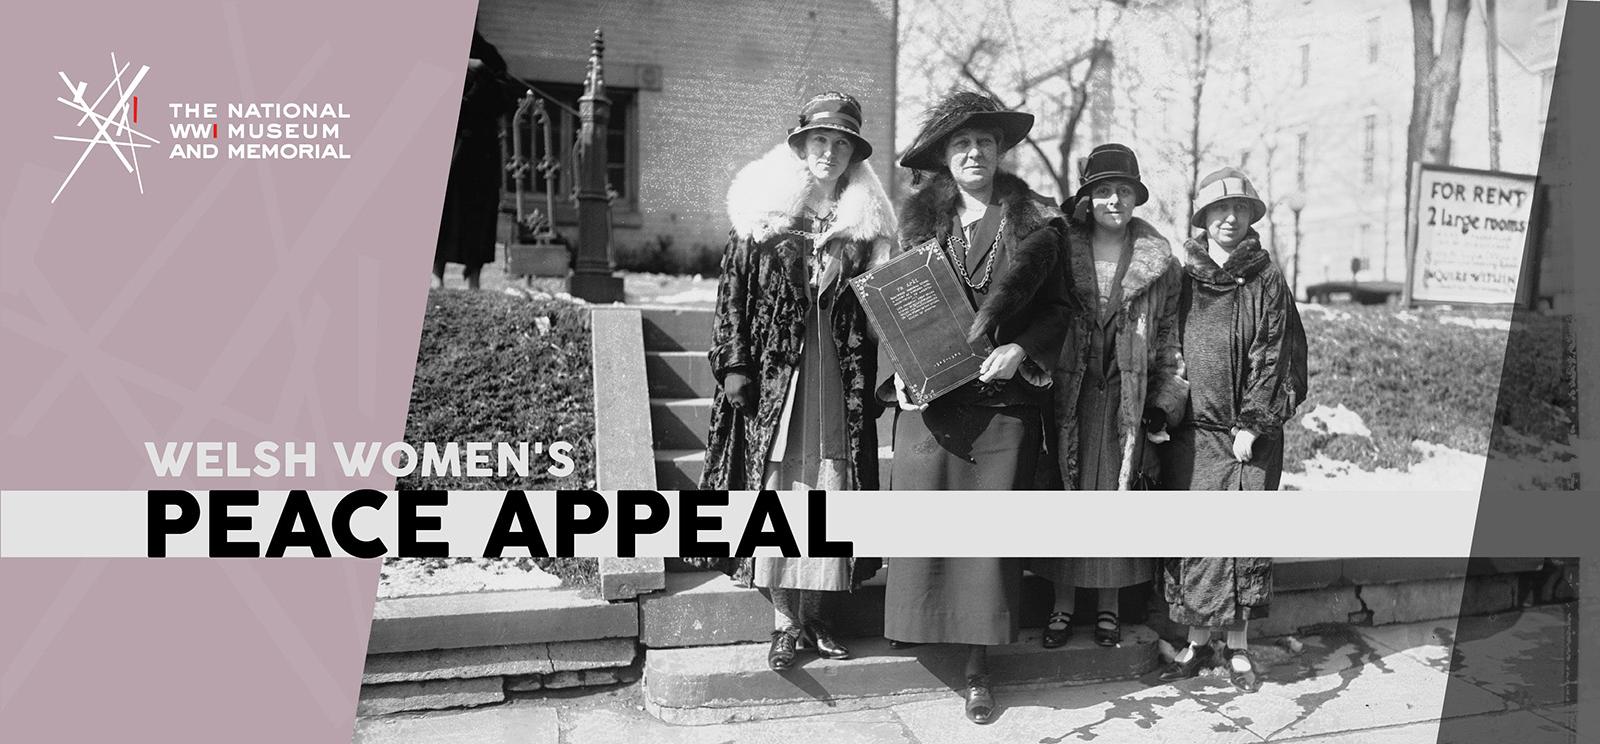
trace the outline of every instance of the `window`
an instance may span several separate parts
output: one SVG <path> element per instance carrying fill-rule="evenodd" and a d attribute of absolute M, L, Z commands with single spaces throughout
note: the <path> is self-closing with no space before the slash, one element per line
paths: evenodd
<path fill-rule="evenodd" d="M 1300 45 L 1300 86 L 1304 87 L 1309 84 L 1311 59 L 1311 51 L 1309 43 Z"/>
<path fill-rule="evenodd" d="M 1375 174 L 1376 142 L 1377 115 L 1369 114 L 1364 117 L 1363 132 L 1363 183 L 1373 183 Z"/>
<path fill-rule="evenodd" d="M 606 136 L 608 185 L 618 195 L 613 205 L 618 211 L 637 211 L 637 187 L 633 176 L 637 135 L 634 129 L 636 90 L 607 86 L 606 95 L 612 101 Z M 545 96 L 545 108 L 552 122 L 551 135 L 560 167 L 557 180 L 556 206 L 562 220 L 572 207 L 570 197 L 576 185 L 572 150 L 581 126 L 577 113 L 583 85 L 532 82 L 537 94 Z M 523 155 L 534 165 L 545 156 L 543 137 L 531 113 L 517 122 L 516 136 L 520 139 Z M 545 176 L 534 168 L 528 168 L 520 178 L 526 199 L 543 200 L 545 188 Z M 516 189 L 516 180 L 508 173 L 502 183 L 508 195 Z M 505 147 L 507 159 L 512 155 L 511 144 L 507 140 Z M 529 206 L 543 210 L 540 202 Z"/>
<path fill-rule="evenodd" d="M 1375 64 L 1380 60 L 1381 44 L 1381 23 L 1379 18 L 1372 18 L 1367 21 L 1367 57 L 1369 64 Z"/>
<path fill-rule="evenodd" d="M 1309 138 L 1308 133 L 1302 132 L 1297 135 L 1296 166 L 1296 177 L 1297 189 L 1302 192 L 1306 191 L 1307 179 L 1308 142 Z"/>

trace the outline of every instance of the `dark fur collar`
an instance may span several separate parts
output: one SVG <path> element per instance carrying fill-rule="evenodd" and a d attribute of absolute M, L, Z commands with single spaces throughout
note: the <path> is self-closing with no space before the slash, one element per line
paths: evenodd
<path fill-rule="evenodd" d="M 1230 255 L 1223 266 L 1219 267 L 1211 257 L 1208 250 L 1208 236 L 1203 230 L 1185 243 L 1187 258 L 1185 269 L 1196 280 L 1210 285 L 1235 286 L 1240 278 L 1247 281 L 1258 275 L 1271 265 L 1270 255 L 1261 247 L 1260 236 L 1252 229 Z"/>
<path fill-rule="evenodd" d="M 959 192 L 952 177 L 946 172 L 932 177 L 929 183 L 908 198 L 902 211 L 900 222 L 902 242 L 906 246 L 916 245 L 948 232 L 948 226 L 959 206 Z M 995 199 L 1004 209 L 1009 232 L 1020 239 L 1062 217 L 1058 209 L 1047 200 L 1032 191 L 1020 178 L 1000 170 L 995 177 Z"/>
<path fill-rule="evenodd" d="M 993 285 L 983 299 L 969 333 L 969 340 L 974 341 L 992 332 L 1003 322 L 1021 313 L 1032 301 L 1060 258 L 1060 229 L 1062 214 L 1052 203 L 1035 193 L 1019 178 L 1002 171 L 995 175 L 995 201 L 1003 208 L 1006 226 L 1000 239 L 1008 244 L 1009 269 L 996 277 Z M 948 234 L 950 223 L 958 208 L 960 196 L 953 178 L 946 172 L 933 177 L 927 186 L 909 196 L 901 214 L 902 245 L 913 246 Z M 1046 228 L 1054 228 L 1047 234 L 1035 234 Z"/>
<path fill-rule="evenodd" d="M 1169 241 L 1151 224 L 1134 216 L 1127 227 L 1132 244 L 1132 254 L 1121 285 L 1123 302 L 1125 306 L 1150 288 L 1175 262 Z M 1096 286 L 1091 227 L 1088 223 L 1074 221 L 1069 224 L 1068 235 L 1073 291 L 1082 307 L 1091 308 L 1096 307 L 1098 290 Z"/>

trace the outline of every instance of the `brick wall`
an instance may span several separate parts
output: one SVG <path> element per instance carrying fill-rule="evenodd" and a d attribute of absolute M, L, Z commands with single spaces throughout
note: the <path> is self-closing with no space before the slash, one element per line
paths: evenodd
<path fill-rule="evenodd" d="M 637 213 L 618 212 L 614 244 L 629 245 L 669 235 L 678 246 L 705 244 L 720 248 L 727 236 L 726 192 L 737 170 L 783 140 L 805 98 L 830 88 L 854 94 L 864 105 L 865 135 L 878 149 L 873 162 L 887 184 L 892 153 L 895 44 L 893 0 L 839 0 L 716 2 L 707 0 L 591 3 L 514 0 L 480 0 L 479 28 L 507 59 L 511 72 L 530 81 L 580 82 L 594 28 L 604 29 L 607 84 L 620 87 L 639 87 L 637 119 Z M 640 79 L 659 71 L 658 86 Z"/>

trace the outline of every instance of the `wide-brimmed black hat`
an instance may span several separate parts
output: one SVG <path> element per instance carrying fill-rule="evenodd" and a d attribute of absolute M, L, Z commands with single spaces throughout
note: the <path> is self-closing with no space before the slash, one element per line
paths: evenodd
<path fill-rule="evenodd" d="M 1148 200 L 1149 194 L 1147 187 L 1141 182 L 1137 158 L 1131 149 L 1121 144 L 1110 143 L 1096 146 L 1088 156 L 1080 161 L 1079 167 L 1080 185 L 1075 195 L 1075 200 L 1081 200 L 1089 196 L 1095 186 L 1108 180 L 1117 179 L 1129 181 L 1135 190 L 1136 196 L 1135 206 L 1142 205 Z"/>
<path fill-rule="evenodd" d="M 860 133 L 863 120 L 860 105 L 854 97 L 835 91 L 829 91 L 818 95 L 806 102 L 800 111 L 799 125 L 789 131 L 788 144 L 797 150 L 802 149 L 806 132 L 818 129 L 828 129 L 847 135 L 854 144 L 851 159 L 852 164 L 869 158 L 872 152 L 872 146 Z"/>
<path fill-rule="evenodd" d="M 1034 115 L 1006 110 L 996 101 L 984 95 L 965 91 L 957 91 L 945 97 L 925 113 L 922 127 L 913 144 L 902 156 L 900 163 L 903 167 L 935 172 L 948 166 L 943 160 L 943 143 L 948 136 L 963 128 L 987 129 L 999 132 L 1001 152 L 1008 150 L 1026 137 L 1034 122 Z"/>

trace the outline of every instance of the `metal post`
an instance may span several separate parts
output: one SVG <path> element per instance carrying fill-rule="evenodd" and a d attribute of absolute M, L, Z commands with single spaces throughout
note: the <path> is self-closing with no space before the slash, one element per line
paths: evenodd
<path fill-rule="evenodd" d="M 574 269 L 569 281 L 569 291 L 575 297 L 594 302 L 617 302 L 623 300 L 623 279 L 614 273 L 610 255 L 611 219 L 607 179 L 607 149 L 606 134 L 611 103 L 605 92 L 602 64 L 604 45 L 601 29 L 595 29 L 584 93 L 580 99 L 579 114 L 581 125 L 574 153 L 577 180 L 578 248 Z"/>
<path fill-rule="evenodd" d="M 1500 169 L 1499 153 L 1501 136 L 1498 113 L 1497 67 L 1498 40 L 1496 19 L 1495 0 L 1484 0 L 1485 5 L 1484 12 L 1486 28 L 1487 86 L 1490 169 L 1496 171 Z"/>

